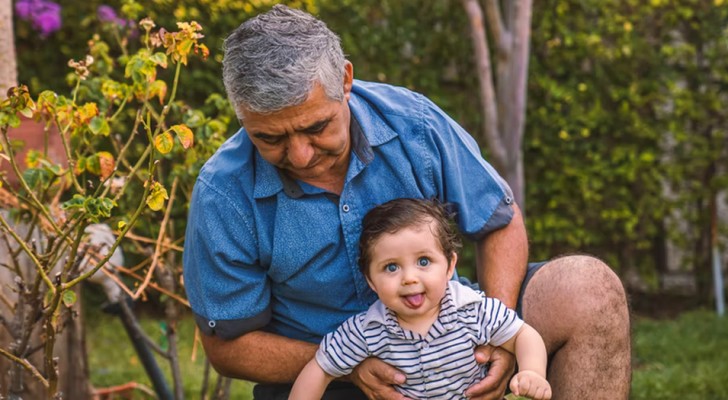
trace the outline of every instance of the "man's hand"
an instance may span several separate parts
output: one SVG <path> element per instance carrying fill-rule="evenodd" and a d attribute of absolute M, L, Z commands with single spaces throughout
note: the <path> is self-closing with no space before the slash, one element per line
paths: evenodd
<path fill-rule="evenodd" d="M 511 376 L 515 370 L 515 356 L 503 349 L 487 345 L 476 348 L 475 353 L 476 361 L 481 364 L 490 363 L 486 377 L 466 390 L 465 394 L 469 399 L 480 400 L 499 400 L 503 398 L 505 393 L 506 388 Z"/>
<path fill-rule="evenodd" d="M 384 400 L 408 400 L 405 396 L 398 392 L 393 387 L 394 384 L 402 384 L 407 380 L 402 372 L 377 358 L 371 357 L 365 360 L 357 366 L 349 377 L 353 383 L 359 387 L 369 399 Z"/>

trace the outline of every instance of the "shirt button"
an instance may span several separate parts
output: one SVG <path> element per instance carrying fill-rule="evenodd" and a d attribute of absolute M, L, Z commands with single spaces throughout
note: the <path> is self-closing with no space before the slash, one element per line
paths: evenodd
<path fill-rule="evenodd" d="M 428 349 L 429 347 L 429 343 L 425 343 L 421 346 L 425 349 Z"/>
<path fill-rule="evenodd" d="M 345 212 L 349 212 L 350 208 L 349 205 L 345 204 L 342 206 L 342 210 Z"/>
<path fill-rule="evenodd" d="M 211 321 L 208 322 L 208 326 L 211 328 L 215 328 L 216 324 L 216 322 L 211 320 Z"/>

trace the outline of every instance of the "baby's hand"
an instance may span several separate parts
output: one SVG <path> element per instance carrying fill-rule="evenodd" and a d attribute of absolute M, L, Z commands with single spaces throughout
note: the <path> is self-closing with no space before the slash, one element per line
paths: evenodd
<path fill-rule="evenodd" d="M 525 397 L 536 400 L 547 400 L 551 399 L 552 393 L 551 388 L 547 380 L 535 372 L 527 370 L 523 371 L 519 371 L 511 380 L 510 385 L 510 390 L 516 395 Z"/>

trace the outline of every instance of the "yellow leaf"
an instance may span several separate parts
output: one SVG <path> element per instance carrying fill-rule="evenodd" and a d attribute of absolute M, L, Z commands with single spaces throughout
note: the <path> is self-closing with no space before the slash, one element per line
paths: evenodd
<path fill-rule="evenodd" d="M 177 135 L 184 149 L 190 148 L 193 144 L 194 137 L 192 132 L 188 126 L 182 124 L 178 124 L 180 125 L 175 125 L 171 127 L 171 128 Z"/>
<path fill-rule="evenodd" d="M 165 132 L 161 134 L 154 138 L 154 143 L 155 147 L 160 153 L 165 154 L 169 153 L 173 147 L 173 138 L 169 132 Z"/>
<path fill-rule="evenodd" d="M 150 209 L 157 211 L 161 210 L 164 206 L 164 202 L 168 197 L 166 189 L 159 183 L 155 182 L 147 199 L 146 202 Z"/>

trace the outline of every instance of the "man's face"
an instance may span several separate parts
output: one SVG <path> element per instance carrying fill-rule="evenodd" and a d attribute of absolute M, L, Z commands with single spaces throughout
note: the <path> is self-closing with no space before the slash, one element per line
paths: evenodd
<path fill-rule="evenodd" d="M 293 178 L 329 189 L 331 182 L 343 183 L 348 166 L 350 149 L 350 138 L 349 134 L 350 112 L 348 105 L 350 86 L 345 86 L 345 97 L 342 102 L 329 99 L 320 85 L 316 85 L 305 102 L 270 114 L 259 114 L 242 109 L 242 122 L 252 142 L 264 159 L 279 168 L 284 170 Z"/>

